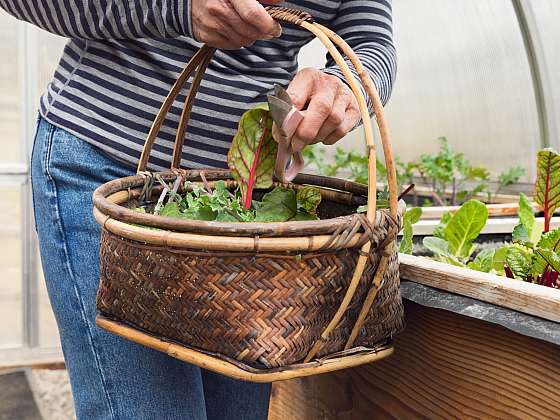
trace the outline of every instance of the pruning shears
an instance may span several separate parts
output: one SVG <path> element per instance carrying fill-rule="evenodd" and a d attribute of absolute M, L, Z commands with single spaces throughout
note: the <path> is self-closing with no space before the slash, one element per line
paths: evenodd
<path fill-rule="evenodd" d="M 278 143 L 278 149 L 275 168 L 275 176 L 282 182 L 291 182 L 304 167 L 304 162 L 302 152 L 293 152 L 292 139 L 298 126 L 304 117 L 303 113 L 293 106 L 290 96 L 284 88 L 276 84 L 274 88 L 274 93 L 267 96 L 269 107 L 274 124 L 272 133 L 273 137 Z"/>

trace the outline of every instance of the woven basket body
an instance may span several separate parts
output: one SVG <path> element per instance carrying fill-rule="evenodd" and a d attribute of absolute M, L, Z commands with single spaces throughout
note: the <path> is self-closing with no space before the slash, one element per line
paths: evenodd
<path fill-rule="evenodd" d="M 303 359 L 338 309 L 353 274 L 360 248 L 294 253 L 277 252 L 273 253 L 192 250 L 184 248 L 155 246 L 124 238 L 104 230 L 101 243 L 101 280 L 97 300 L 98 309 L 105 315 L 125 322 L 160 337 L 260 367 L 279 367 L 295 363 Z M 357 344 L 372 348 L 390 338 L 403 327 L 403 314 L 399 291 L 398 263 L 394 255 L 386 272 L 383 286 L 360 332 Z M 375 246 L 354 298 L 343 319 L 318 355 L 326 355 L 343 350 L 373 276 L 379 258 Z M 389 219 L 380 212 L 376 234 L 380 241 L 385 239 L 391 226 Z"/>

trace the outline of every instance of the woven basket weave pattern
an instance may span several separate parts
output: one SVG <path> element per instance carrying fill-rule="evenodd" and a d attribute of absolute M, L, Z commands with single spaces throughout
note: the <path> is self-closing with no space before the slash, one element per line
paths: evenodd
<path fill-rule="evenodd" d="M 97 299 L 98 308 L 102 313 L 125 321 L 151 333 L 211 352 L 220 353 L 255 366 L 278 367 L 301 361 L 336 311 L 352 276 L 359 249 L 346 249 L 304 254 L 300 256 L 244 254 L 193 251 L 150 246 L 122 238 L 104 230 L 101 243 L 101 281 Z M 386 275 L 385 284 L 372 308 L 371 319 L 361 328 L 370 345 L 377 344 L 396 333 L 402 326 L 402 309 L 400 300 L 395 295 L 398 291 L 398 268 L 394 257 Z M 359 288 L 346 315 L 330 337 L 320 354 L 329 354 L 343 349 L 376 267 L 370 262 L 361 280 Z M 376 230 L 378 237 L 382 239 L 388 228 Z M 378 262 L 376 253 L 372 252 L 372 262 Z"/>

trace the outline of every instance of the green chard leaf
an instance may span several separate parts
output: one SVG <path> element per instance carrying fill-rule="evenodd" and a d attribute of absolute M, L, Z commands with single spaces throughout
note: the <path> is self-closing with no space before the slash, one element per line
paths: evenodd
<path fill-rule="evenodd" d="M 555 210 L 560 207 L 560 154 L 551 149 L 544 149 L 538 152 L 537 159 L 537 170 L 536 193 L 535 198 L 536 202 L 542 206 L 544 212 L 545 222 L 544 231 L 547 232 L 550 230 L 550 221 Z"/>
<path fill-rule="evenodd" d="M 407 254 L 412 254 L 413 250 L 413 224 L 417 223 L 421 219 L 422 209 L 417 207 L 407 210 L 403 218 L 403 234 L 401 242 L 399 249 L 399 252 Z"/>
<path fill-rule="evenodd" d="M 296 194 L 294 190 L 282 187 L 277 187 L 270 192 L 266 193 L 263 197 L 261 204 L 256 211 L 255 221 L 260 222 L 279 222 L 288 221 L 297 214 L 297 205 Z"/>
<path fill-rule="evenodd" d="M 304 186 L 297 191 L 296 198 L 298 206 L 304 209 L 308 213 L 314 215 L 322 199 L 320 190 L 318 188 L 310 186 Z"/>
<path fill-rule="evenodd" d="M 445 236 L 444 232 L 447 225 L 451 219 L 453 215 L 449 212 L 445 212 L 442 216 L 439 223 L 435 228 L 434 231 L 434 236 L 445 240 Z"/>
<path fill-rule="evenodd" d="M 504 275 L 505 273 L 504 267 L 506 264 L 506 256 L 507 252 L 512 245 L 508 244 L 494 250 L 494 255 L 493 255 L 491 272 L 493 272 L 499 275 Z"/>
<path fill-rule="evenodd" d="M 514 242 L 528 243 L 534 245 L 538 242 L 542 234 L 543 228 L 543 224 L 537 221 L 534 215 L 534 210 L 530 201 L 526 195 L 520 192 L 519 201 L 519 208 L 518 212 L 519 216 L 519 224 L 513 229 L 512 236 Z"/>
<path fill-rule="evenodd" d="M 543 250 L 546 251 L 550 251 L 553 253 L 560 253 L 560 228 L 556 229 L 543 234 L 540 240 L 536 245 L 537 251 Z M 532 270 L 532 274 L 536 276 L 542 275 L 546 271 L 549 264 L 547 260 L 544 258 L 540 252 L 535 252 L 533 259 Z"/>
<path fill-rule="evenodd" d="M 479 235 L 486 223 L 488 216 L 488 211 L 486 207 L 482 202 L 472 199 L 463 204 L 451 218 L 443 230 L 443 236 L 448 243 L 451 254 L 458 258 L 469 258 L 475 248 L 473 242 Z"/>
<path fill-rule="evenodd" d="M 496 249 L 484 249 L 475 257 L 474 261 L 468 263 L 468 268 L 478 271 L 489 273 L 493 269 L 494 265 L 494 258 L 496 253 Z"/>
<path fill-rule="evenodd" d="M 233 177 L 239 184 L 242 194 L 244 207 L 248 209 L 251 205 L 253 188 L 268 188 L 272 186 L 274 169 L 277 150 L 277 144 L 272 135 L 272 120 L 267 104 L 262 104 L 244 113 L 240 120 L 238 130 L 232 142 L 228 155 L 228 165 L 232 172 Z"/>
<path fill-rule="evenodd" d="M 549 249 L 537 249 L 536 252 L 540 258 L 546 261 L 547 265 L 555 271 L 560 273 L 560 254 L 553 251 Z"/>
<path fill-rule="evenodd" d="M 164 205 L 159 214 L 161 216 L 167 217 L 182 218 L 187 218 L 181 211 L 178 203 L 176 202 L 172 202 Z"/>
<path fill-rule="evenodd" d="M 514 274 L 515 278 L 525 280 L 529 277 L 531 273 L 532 259 L 532 253 L 529 249 L 519 246 L 511 246 L 507 251 L 505 257 L 505 261 L 510 270 Z"/>

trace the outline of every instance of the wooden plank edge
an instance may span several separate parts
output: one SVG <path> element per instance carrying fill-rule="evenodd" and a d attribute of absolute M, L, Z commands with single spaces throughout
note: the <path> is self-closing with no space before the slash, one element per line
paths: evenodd
<path fill-rule="evenodd" d="M 423 257 L 419 257 L 403 254 L 399 254 L 401 278 L 414 282 L 449 292 L 469 297 L 531 315 L 537 316 L 548 320 L 560 323 L 560 290 L 522 281 L 454 266 L 436 261 Z"/>

